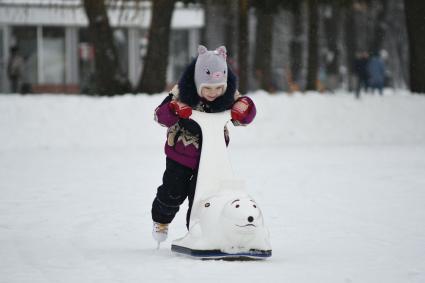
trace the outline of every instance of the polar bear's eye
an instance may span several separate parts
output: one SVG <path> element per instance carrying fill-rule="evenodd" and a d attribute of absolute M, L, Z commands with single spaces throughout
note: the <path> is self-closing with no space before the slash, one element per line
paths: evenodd
<path fill-rule="evenodd" d="M 210 75 L 210 72 L 207 68 L 206 73 L 206 74 Z"/>
<path fill-rule="evenodd" d="M 239 208 L 240 205 L 238 204 L 234 207 Z"/>
<path fill-rule="evenodd" d="M 253 207 L 256 208 L 258 207 L 254 204 Z"/>

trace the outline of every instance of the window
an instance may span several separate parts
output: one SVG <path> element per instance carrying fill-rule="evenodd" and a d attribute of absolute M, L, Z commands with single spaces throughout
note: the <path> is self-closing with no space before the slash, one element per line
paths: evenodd
<path fill-rule="evenodd" d="M 188 52 L 189 48 L 188 47 L 188 30 L 171 30 L 170 58 L 169 63 L 170 61 L 172 65 L 172 81 L 177 81 L 183 72 L 190 60 Z"/>
<path fill-rule="evenodd" d="M 143 29 L 139 31 L 138 51 L 137 57 L 140 63 L 137 70 L 136 71 L 137 76 L 136 76 L 138 81 L 139 79 L 145 62 L 149 40 L 148 37 L 148 30 L 144 29 Z"/>
<path fill-rule="evenodd" d="M 50 27 L 43 27 L 42 53 L 43 67 L 43 75 L 44 83 L 53 84 L 65 84 L 65 32 L 64 28 Z"/>
<path fill-rule="evenodd" d="M 113 32 L 114 43 L 117 50 L 120 69 L 123 74 L 126 75 L 128 74 L 128 34 L 127 29 L 114 29 Z"/>

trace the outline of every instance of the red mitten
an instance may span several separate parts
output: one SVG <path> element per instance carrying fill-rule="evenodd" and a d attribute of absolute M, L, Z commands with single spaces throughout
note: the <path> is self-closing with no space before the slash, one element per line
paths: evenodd
<path fill-rule="evenodd" d="M 242 122 L 245 117 L 249 114 L 250 108 L 250 104 L 248 99 L 246 98 L 239 98 L 233 105 L 231 111 L 231 115 L 232 119 L 237 121 Z"/>
<path fill-rule="evenodd" d="M 192 113 L 192 108 L 189 106 L 183 103 L 182 103 L 174 100 L 170 102 L 169 105 L 172 111 L 178 116 L 185 119 L 190 117 Z"/>

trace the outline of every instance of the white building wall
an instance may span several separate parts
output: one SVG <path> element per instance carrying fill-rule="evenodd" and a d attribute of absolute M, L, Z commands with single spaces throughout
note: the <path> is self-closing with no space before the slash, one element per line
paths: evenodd
<path fill-rule="evenodd" d="M 22 4 L 23 1 L 4 1 L 0 3 L 0 25 L 32 25 L 55 26 L 87 26 L 88 22 L 83 7 L 75 1 L 68 5 L 61 4 L 60 0 L 54 5 L 54 1 L 46 2 L 39 2 L 45 4 L 37 4 L 28 0 L 28 4 Z M 142 28 L 148 28 L 151 20 L 151 14 L 150 5 L 144 5 L 140 4 L 140 6 L 135 6 L 127 8 L 115 7 L 108 9 L 108 15 L 111 26 L 131 27 Z M 204 24 L 204 13 L 202 9 L 196 8 L 182 8 L 176 7 L 173 14 L 171 25 L 172 28 L 201 28 Z"/>
<path fill-rule="evenodd" d="M 3 57 L 7 62 L 9 48 L 13 43 L 9 32 L 11 26 L 31 26 L 37 28 L 37 83 L 41 84 L 45 83 L 43 71 L 44 54 L 43 47 L 43 27 L 54 26 L 65 28 L 65 63 L 65 84 L 79 84 L 79 52 L 78 48 L 79 40 L 79 28 L 86 27 L 88 22 L 80 0 L 47 0 L 1 0 L 0 5 L 0 27 L 3 31 Z M 142 33 L 147 30 L 150 24 L 151 16 L 150 3 L 144 2 L 135 5 L 129 5 L 125 8 L 119 7 L 113 7 L 108 10 L 108 15 L 112 27 L 128 27 L 128 72 L 131 83 L 136 86 L 141 75 L 142 65 L 141 57 Z M 187 8 L 177 4 L 173 14 L 171 26 L 172 31 L 182 29 L 188 30 L 189 36 L 187 44 L 188 54 L 192 57 L 197 56 L 197 47 L 200 41 L 200 30 L 204 25 L 204 11 L 199 8 Z M 174 82 L 181 74 L 174 74 L 172 66 L 173 59 L 171 54 L 167 74 L 167 82 Z M 1 75 L 0 91 L 6 93 L 9 89 L 5 66 Z"/>

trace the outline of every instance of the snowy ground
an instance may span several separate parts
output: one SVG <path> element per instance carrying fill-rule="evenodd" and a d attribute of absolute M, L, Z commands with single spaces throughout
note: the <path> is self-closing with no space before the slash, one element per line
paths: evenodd
<path fill-rule="evenodd" d="M 94 98 L 70 96 L 0 96 L 0 282 L 271 282 L 395 282 L 425 282 L 425 126 L 425 96 L 387 93 L 384 97 L 368 96 L 358 101 L 348 94 L 328 95 L 309 94 L 292 96 L 257 93 L 252 95 L 260 111 L 254 125 L 240 129 L 231 128 L 231 143 L 230 154 L 235 171 L 247 181 L 249 192 L 261 206 L 271 234 L 273 258 L 262 262 L 197 261 L 172 255 L 169 248 L 172 240 L 185 234 L 184 213 L 180 213 L 171 226 L 170 239 L 157 251 L 151 236 L 150 205 L 164 168 L 163 146 L 165 130 L 152 121 L 152 110 L 164 96 L 128 96 L 112 98 Z"/>

